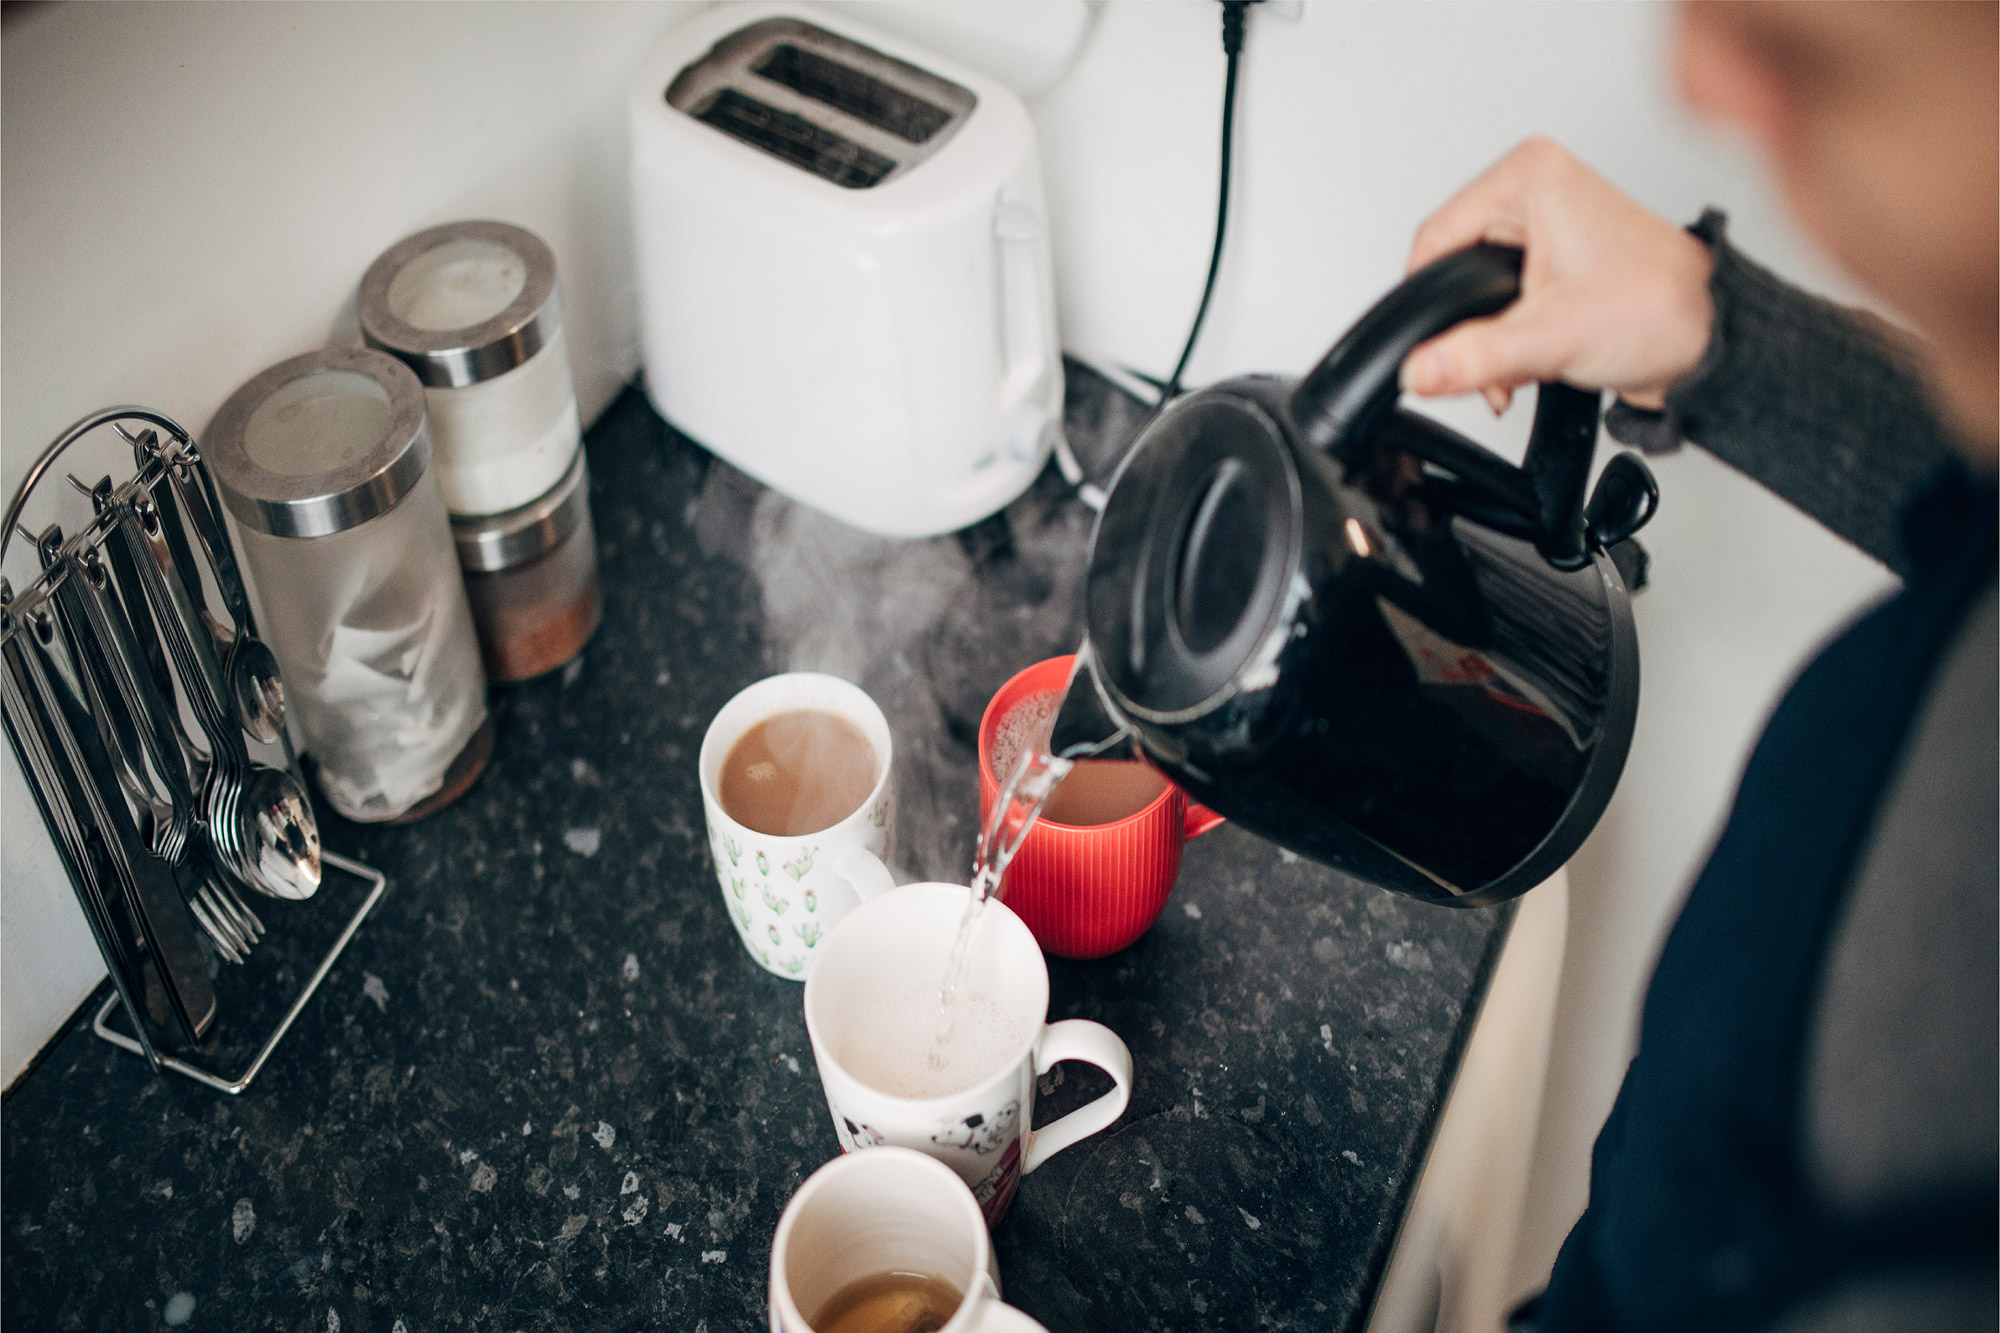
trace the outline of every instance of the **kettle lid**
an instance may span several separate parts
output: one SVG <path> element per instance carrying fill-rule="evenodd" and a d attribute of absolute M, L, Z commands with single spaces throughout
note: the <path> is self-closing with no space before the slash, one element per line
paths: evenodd
<path fill-rule="evenodd" d="M 1176 722 L 1205 712 L 1233 696 L 1236 682 L 1264 656 L 1276 659 L 1295 593 L 1302 540 L 1302 494 L 1295 461 L 1279 419 L 1284 381 L 1259 375 L 1196 392 L 1174 403 L 1152 426 L 1118 471 L 1096 530 L 1085 591 L 1087 630 L 1100 677 L 1121 708 L 1147 719 Z M 1255 387 L 1270 385 L 1270 403 L 1260 402 Z"/>

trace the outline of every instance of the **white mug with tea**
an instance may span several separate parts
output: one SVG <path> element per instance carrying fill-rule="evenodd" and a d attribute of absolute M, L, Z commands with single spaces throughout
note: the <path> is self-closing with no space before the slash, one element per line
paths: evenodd
<path fill-rule="evenodd" d="M 894 812 L 891 739 L 886 719 L 868 695 L 849 682 L 819 673 L 789 673 L 759 680 L 725 703 L 705 733 L 698 761 L 709 845 L 728 913 L 748 950 L 762 967 L 782 977 L 799 980 L 834 926 L 861 901 L 894 886 L 886 862 L 893 856 Z"/>
<path fill-rule="evenodd" d="M 1047 1333 L 1039 1323 L 1000 1302 L 997 1266 L 980 1210 L 965 1186 L 948 1168 L 911 1150 L 889 1150 L 834 1159 L 805 1180 L 783 1211 L 773 1240 L 768 1303 L 771 1333 Z"/>
<path fill-rule="evenodd" d="M 1049 982 L 1042 951 L 1022 921 L 997 900 L 987 900 L 976 924 L 947 1042 L 939 1047 L 940 987 L 971 892 L 966 886 L 929 883 L 903 886 L 873 898 L 855 910 L 821 950 L 805 986 L 805 1015 L 813 1052 L 840 1143 L 847 1153 L 889 1144 L 913 1148 L 950 1166 L 973 1191 L 990 1225 L 1000 1221 L 1021 1179 L 1057 1152 L 1112 1125 L 1128 1105 L 1133 1070 L 1129 1049 L 1110 1029 L 1085 1019 L 1048 1023 Z M 1095 1064 L 1112 1076 L 1113 1089 L 1040 1129 L 1031 1128 L 1037 1076 L 1069 1058 Z"/>

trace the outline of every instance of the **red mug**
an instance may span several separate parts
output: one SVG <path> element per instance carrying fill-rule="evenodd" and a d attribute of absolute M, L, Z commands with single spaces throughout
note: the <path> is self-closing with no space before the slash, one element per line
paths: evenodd
<path fill-rule="evenodd" d="M 1025 922 L 1045 952 L 1072 959 L 1098 958 L 1123 949 L 1138 939 L 1158 918 L 1177 879 L 1185 842 L 1223 823 L 1223 817 L 1190 800 L 1182 789 L 1168 781 L 1163 791 L 1143 809 L 1112 823 L 1082 826 L 1039 820 L 1008 867 L 1002 887 L 1005 904 Z M 978 734 L 981 828 L 989 817 L 1000 785 L 993 771 L 992 749 L 1002 719 L 1026 698 L 1066 688 L 1075 659 L 1071 654 L 1036 663 L 1013 676 L 986 706 Z"/>

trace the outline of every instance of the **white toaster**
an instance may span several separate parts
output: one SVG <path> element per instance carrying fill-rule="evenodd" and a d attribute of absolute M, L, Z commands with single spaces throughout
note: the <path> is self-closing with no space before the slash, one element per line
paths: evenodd
<path fill-rule="evenodd" d="M 646 386 L 655 409 L 678 429 L 771 487 L 858 527 L 887 535 L 924 535 L 959 529 L 996 511 L 1024 490 L 1044 464 L 1060 431 L 1063 387 L 1042 179 L 1031 121 L 1019 97 L 993 80 L 840 16 L 797 5 L 723 5 L 677 28 L 647 63 L 631 96 L 632 194 Z"/>

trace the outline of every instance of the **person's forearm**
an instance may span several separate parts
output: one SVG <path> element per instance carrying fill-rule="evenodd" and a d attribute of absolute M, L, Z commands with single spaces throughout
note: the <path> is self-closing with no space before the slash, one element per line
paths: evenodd
<path fill-rule="evenodd" d="M 1724 236 L 1724 218 L 1711 211 L 1692 229 L 1712 246 L 1715 262 L 1709 288 L 1716 308 L 1710 344 L 1697 367 L 1668 393 L 1664 412 L 1645 412 L 1619 402 L 1606 419 L 1615 438 L 1656 451 L 1689 439 L 1746 474 L 1844 538 L 1896 569 L 1905 563 L 1897 516 L 1913 488 L 1950 450 L 1944 431 L 1913 368 L 1916 351 L 1911 339 L 1872 315 L 1835 305 L 1790 286 L 1736 252 Z"/>

